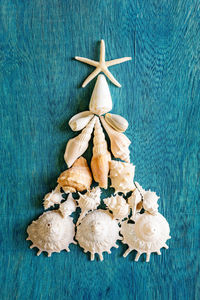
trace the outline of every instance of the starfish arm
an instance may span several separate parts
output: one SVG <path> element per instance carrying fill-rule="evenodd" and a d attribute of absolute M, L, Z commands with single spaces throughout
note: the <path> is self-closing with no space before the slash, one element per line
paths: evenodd
<path fill-rule="evenodd" d="M 97 67 L 86 79 L 83 83 L 82 86 L 83 88 L 93 79 L 101 72 L 101 69 Z"/>
<path fill-rule="evenodd" d="M 105 62 L 105 44 L 104 40 L 101 40 L 100 47 L 100 63 Z"/>
<path fill-rule="evenodd" d="M 97 67 L 99 64 L 100 63 L 93 60 L 87 58 L 76 56 L 75 55 L 75 59 L 84 63 Z"/>
<path fill-rule="evenodd" d="M 126 61 L 132 60 L 132 58 L 130 57 L 123 57 L 125 58 L 121 58 L 112 60 L 106 62 L 106 65 L 107 67 L 122 63 Z"/>
<path fill-rule="evenodd" d="M 116 80 L 109 70 L 107 68 L 103 70 L 102 70 L 105 74 L 110 80 L 112 83 L 119 87 L 121 87 L 120 83 Z"/>

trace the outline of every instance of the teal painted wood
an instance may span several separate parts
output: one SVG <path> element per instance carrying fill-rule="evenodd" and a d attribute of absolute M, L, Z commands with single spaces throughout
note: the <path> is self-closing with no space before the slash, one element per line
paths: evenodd
<path fill-rule="evenodd" d="M 199 34 L 200 34 L 198 1 L 193 0 L 167 1 L 130 1 L 89 1 L 57 0 L 17 1 L 1 0 L 0 40 L 1 108 L 1 154 L 0 158 L 1 170 L 1 223 L 0 232 L 1 254 L 1 299 L 159 299 L 200 299 L 199 258 L 199 185 L 198 181 L 199 159 L 199 121 L 200 117 L 199 104 Z M 106 41 L 106 58 L 110 59 L 125 56 L 133 56 L 133 61 L 110 68 L 113 74 L 122 85 L 121 90 L 110 84 L 110 88 L 114 104 L 113 112 L 121 114 L 128 119 L 130 124 L 127 134 L 132 141 L 131 148 L 131 160 L 136 166 L 136 179 L 145 187 L 156 191 L 160 196 L 160 211 L 170 222 L 172 239 L 168 242 L 169 250 L 162 250 L 162 256 L 152 255 L 150 263 L 144 263 L 144 257 L 137 263 L 133 262 L 136 253 L 132 253 L 125 259 L 121 256 L 126 247 L 119 243 L 120 247 L 112 250 L 112 255 L 105 254 L 104 262 L 91 262 L 79 247 L 70 245 L 71 253 L 53 254 L 50 259 L 44 254 L 36 258 L 36 249 L 29 250 L 30 243 L 26 241 L 26 226 L 43 212 L 42 197 L 55 186 L 57 177 L 65 167 L 63 156 L 65 146 L 68 139 L 74 136 L 67 124 L 70 117 L 76 113 L 87 109 L 94 82 L 90 83 L 84 90 L 80 88 L 82 81 L 94 69 L 71 59 L 76 55 L 97 59 L 99 54 L 99 42 L 102 37 Z M 88 158 L 91 150 L 87 152 Z"/>

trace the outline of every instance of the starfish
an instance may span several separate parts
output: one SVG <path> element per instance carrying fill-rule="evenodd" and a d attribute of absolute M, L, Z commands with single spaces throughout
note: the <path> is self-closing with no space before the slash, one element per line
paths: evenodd
<path fill-rule="evenodd" d="M 95 61 L 87 58 L 76 56 L 75 55 L 75 59 L 82 62 L 93 66 L 97 68 L 86 78 L 82 85 L 83 88 L 93 79 L 101 72 L 102 72 L 110 79 L 112 83 L 119 87 L 121 87 L 120 83 L 117 81 L 108 69 L 108 67 L 118 64 L 119 64 L 132 59 L 131 57 L 125 57 L 108 61 L 105 61 L 105 44 L 104 40 L 101 40 L 100 49 L 100 59 L 99 61 Z"/>

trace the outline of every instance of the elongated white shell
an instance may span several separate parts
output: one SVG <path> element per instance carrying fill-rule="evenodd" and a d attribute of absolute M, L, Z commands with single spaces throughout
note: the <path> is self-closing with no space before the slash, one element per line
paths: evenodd
<path fill-rule="evenodd" d="M 166 241 L 171 238 L 169 234 L 170 230 L 169 225 L 165 218 L 159 213 L 152 215 L 146 212 L 142 214 L 137 214 L 137 217 L 135 221 L 135 224 L 131 224 L 127 221 L 122 223 L 122 226 L 120 231 L 123 236 L 123 240 L 121 241 L 125 244 L 128 244 L 129 247 L 123 256 L 126 257 L 132 250 L 136 250 L 138 252 L 136 256 L 135 261 L 137 261 L 142 253 L 146 253 L 146 259 L 147 263 L 150 259 L 151 252 L 156 252 L 160 255 L 161 254 L 160 249 L 163 247 L 167 249 Z"/>
<path fill-rule="evenodd" d="M 68 247 L 70 243 L 76 243 L 73 239 L 75 234 L 73 219 L 70 217 L 65 217 L 64 219 L 58 210 L 52 210 L 54 211 L 49 211 L 42 214 L 37 220 L 32 222 L 32 224 L 28 226 L 27 230 L 28 236 L 27 240 L 31 240 L 33 244 L 29 247 L 32 248 L 37 247 L 39 250 L 37 255 L 40 255 L 43 251 L 47 252 L 49 257 L 54 252 L 59 252 L 63 250 L 70 251 Z"/>
<path fill-rule="evenodd" d="M 125 132 L 128 127 L 128 121 L 126 119 L 119 115 L 115 114 L 107 113 L 105 116 L 105 121 L 114 129 L 119 132 Z"/>
<path fill-rule="evenodd" d="M 112 184 L 111 187 L 113 187 L 115 189 L 115 193 L 121 192 L 125 194 L 129 192 L 134 190 L 135 188 L 134 183 L 133 185 L 133 180 L 135 172 L 135 166 L 129 163 L 125 163 L 120 161 L 111 160 L 110 163 L 110 176 Z"/>
<path fill-rule="evenodd" d="M 90 111 L 94 113 L 94 114 L 101 115 L 112 110 L 112 100 L 110 92 L 106 79 L 104 75 L 100 74 L 97 78 L 97 79 L 91 98 L 89 106 Z"/>
<path fill-rule="evenodd" d="M 76 209 L 76 203 L 73 197 L 72 196 L 71 192 L 68 196 L 67 200 L 64 202 L 60 204 L 59 209 L 59 210 L 63 217 L 70 216 Z"/>
<path fill-rule="evenodd" d="M 104 202 L 109 209 L 110 210 L 113 212 L 113 217 L 116 219 L 121 220 L 128 216 L 129 212 L 129 205 L 127 204 L 125 199 L 121 196 L 117 194 L 118 195 L 112 196 L 109 198 L 104 199 Z"/>
<path fill-rule="evenodd" d="M 115 241 L 122 238 L 119 235 L 119 227 L 117 221 L 113 219 L 110 213 L 104 210 L 98 209 L 86 215 L 84 219 L 82 220 L 81 224 L 77 226 L 76 240 L 78 240 L 79 244 L 84 250 L 85 253 L 89 251 L 91 254 L 91 260 L 94 260 L 95 253 L 99 254 L 100 260 L 103 260 L 103 252 L 111 253 L 110 249 L 113 247 L 119 248 Z"/>
<path fill-rule="evenodd" d="M 135 220 L 136 213 L 138 213 L 142 208 L 142 197 L 140 193 L 137 188 L 136 188 L 128 199 L 128 202 L 132 210 L 132 214 L 131 219 L 134 220 Z"/>
<path fill-rule="evenodd" d="M 85 112 L 81 112 L 75 115 L 70 119 L 69 124 L 70 128 L 74 131 L 79 131 L 83 129 L 89 122 L 93 117 L 95 115 L 93 114 L 89 111 L 83 111 Z"/>
<path fill-rule="evenodd" d="M 64 158 L 68 166 L 69 167 L 73 166 L 72 165 L 78 157 L 79 157 L 87 150 L 89 141 L 90 141 L 96 119 L 96 117 L 95 116 L 83 130 L 79 135 L 74 138 L 69 140 L 67 144 L 64 156 Z"/>

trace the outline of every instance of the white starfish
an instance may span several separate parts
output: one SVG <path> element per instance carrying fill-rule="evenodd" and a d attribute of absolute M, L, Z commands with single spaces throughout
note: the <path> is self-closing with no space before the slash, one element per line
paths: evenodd
<path fill-rule="evenodd" d="M 82 87 L 84 87 L 101 72 L 102 72 L 110 79 L 112 83 L 119 87 L 121 87 L 120 83 L 117 81 L 108 69 L 108 67 L 118 64 L 119 64 L 132 59 L 131 57 L 126 57 L 112 60 L 108 61 L 105 61 L 105 44 L 104 40 L 101 40 L 100 49 L 100 58 L 99 62 L 87 58 L 76 56 L 75 55 L 75 59 L 88 64 L 96 67 L 96 69 L 88 76 L 84 82 L 83 81 Z"/>

